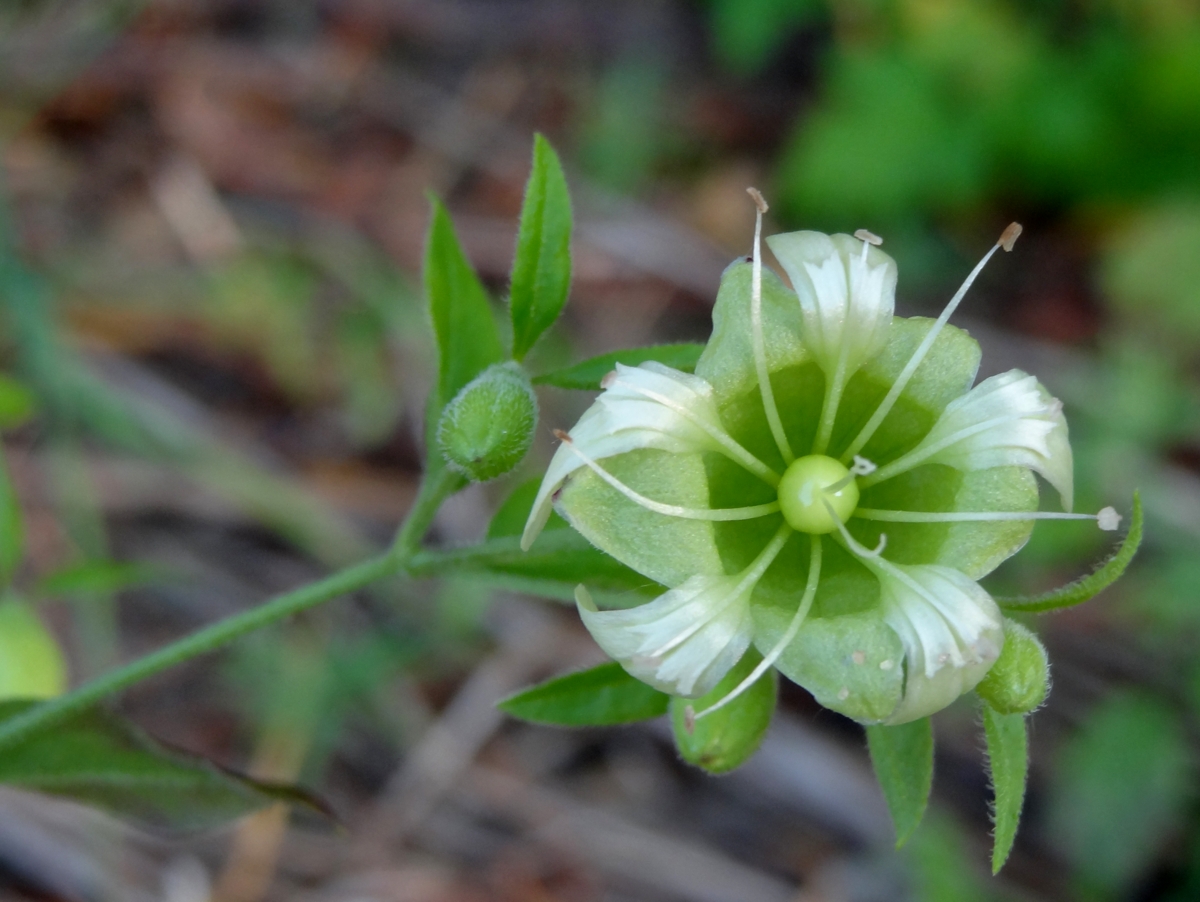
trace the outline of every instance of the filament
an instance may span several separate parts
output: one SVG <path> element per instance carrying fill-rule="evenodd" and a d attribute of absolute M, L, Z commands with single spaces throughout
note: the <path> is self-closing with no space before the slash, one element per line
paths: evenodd
<path fill-rule="evenodd" d="M 997 250 L 1002 246 L 1009 252 L 1021 230 L 1019 224 L 1013 223 L 1006 229 L 997 242 L 984 256 L 971 272 L 930 329 L 872 416 L 851 443 L 843 455 L 843 462 L 848 460 L 865 446 L 895 404 L 903 390 L 931 348 L 938 335 L 980 273 Z"/>
<path fill-rule="evenodd" d="M 766 362 L 762 318 L 762 298 L 761 287 L 762 279 L 761 234 L 763 214 L 769 209 L 758 189 L 747 189 L 756 204 L 756 219 L 752 263 L 752 281 L 751 314 L 753 354 L 765 412 L 775 442 L 786 465 L 790 465 L 795 458 L 785 433 L 775 401 Z"/>
<path fill-rule="evenodd" d="M 556 430 L 555 435 L 562 440 L 581 461 L 607 483 L 623 495 L 642 507 L 657 513 L 684 519 L 720 522 L 755 519 L 775 513 L 780 510 L 779 500 L 757 505 L 734 508 L 694 508 L 663 503 L 647 498 L 626 485 L 581 451 L 567 434 Z"/>
<path fill-rule="evenodd" d="M 1106 508 L 1095 514 L 1045 512 L 1036 511 L 1030 512 L 917 512 L 858 508 L 853 515 L 858 518 L 886 522 L 917 523 L 968 522 L 1046 520 L 1095 520 L 1101 523 L 1102 530 L 1110 522 L 1109 515 L 1116 516 L 1116 512 L 1111 508 Z M 1110 530 L 1115 529 L 1119 519 L 1118 515 Z"/>
<path fill-rule="evenodd" d="M 807 616 L 814 600 L 819 581 L 822 559 L 822 544 L 820 536 L 812 535 L 810 562 L 807 582 L 798 608 L 789 625 L 780 639 L 771 650 L 746 678 L 716 703 L 698 713 L 694 713 L 688 720 L 692 723 L 723 707 L 732 701 L 753 685 L 778 659 L 794 639 Z"/>
<path fill-rule="evenodd" d="M 999 425 L 1024 418 L 1025 414 L 1011 414 L 1000 417 L 996 417 L 963 428 L 927 446 L 919 445 L 907 454 L 865 477 L 862 484 L 863 488 L 886 480 L 911 469 L 932 456 L 960 441 Z"/>

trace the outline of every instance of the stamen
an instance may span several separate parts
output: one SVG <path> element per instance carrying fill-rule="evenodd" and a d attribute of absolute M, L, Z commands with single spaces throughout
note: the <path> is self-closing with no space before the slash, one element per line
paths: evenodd
<path fill-rule="evenodd" d="M 657 513 L 684 519 L 720 522 L 755 519 L 780 511 L 779 500 L 758 505 L 736 508 L 721 508 L 715 509 L 683 507 L 655 501 L 644 496 L 627 486 L 579 449 L 568 434 L 556 429 L 554 435 L 565 443 L 581 461 L 611 486 L 622 494 L 642 507 Z"/>
<path fill-rule="evenodd" d="M 852 552 L 865 559 L 877 559 L 882 560 L 881 555 L 887 544 L 887 534 L 881 534 L 877 547 L 873 550 L 867 549 L 853 538 L 844 525 L 837 517 L 830 503 L 825 500 L 825 504 L 837 526 L 838 531 Z"/>
<path fill-rule="evenodd" d="M 794 639 L 810 610 L 818 587 L 822 560 L 822 544 L 820 536 L 812 535 L 810 562 L 807 583 L 796 613 L 782 636 L 771 650 L 746 678 L 716 703 L 697 713 L 689 705 L 685 712 L 685 727 L 690 735 L 694 727 L 695 721 L 701 719 L 728 704 L 752 686 L 778 659 Z"/>
<path fill-rule="evenodd" d="M 756 370 L 765 411 L 773 437 L 786 465 L 790 465 L 795 458 L 787 439 L 774 398 L 766 362 L 761 308 L 762 304 L 761 284 L 762 280 L 761 236 L 763 214 L 769 209 L 760 191 L 754 188 L 747 188 L 748 192 L 756 204 L 756 219 L 752 263 L 752 294 L 751 301 L 752 341 Z"/>
<path fill-rule="evenodd" d="M 861 487 L 865 488 L 891 478 L 915 467 L 930 457 L 964 439 L 1000 425 L 1024 418 L 1025 414 L 1012 414 L 987 420 L 962 429 L 942 439 L 927 446 L 919 445 L 907 454 L 877 470 L 865 478 Z"/>
<path fill-rule="evenodd" d="M 1119 526 L 1120 517 L 1112 507 L 1106 507 L 1096 514 L 1045 512 L 917 512 L 860 508 L 854 512 L 853 516 L 863 519 L 887 522 L 928 523 L 1045 520 L 1096 520 L 1101 530 L 1112 531 Z"/>
<path fill-rule="evenodd" d="M 863 476 L 874 472 L 877 468 L 875 464 L 865 458 L 855 455 L 854 463 L 849 469 L 847 476 L 828 486 L 824 487 L 823 492 L 830 494 L 835 494 L 854 480 L 858 476 Z M 811 504 L 811 498 L 806 500 L 802 497 L 805 504 Z"/>
<path fill-rule="evenodd" d="M 664 395 L 619 379 L 615 371 L 609 375 L 614 377 L 602 386 L 606 388 L 616 385 L 655 401 L 678 413 L 703 430 L 721 445 L 731 460 L 738 463 L 773 487 L 777 487 L 781 479 L 779 475 L 747 450 L 727 433 L 714 427 L 685 406 Z"/>
<path fill-rule="evenodd" d="M 875 412 L 848 447 L 842 458 L 843 461 L 848 460 L 866 445 L 884 419 L 893 408 L 900 395 L 929 351 L 941 330 L 962 300 L 973 283 L 997 249 L 1003 247 L 1008 252 L 1021 232 L 1021 225 L 1012 222 L 1004 231 L 996 243 L 984 256 L 971 272 L 922 341 Z"/>
<path fill-rule="evenodd" d="M 721 600 L 707 619 L 701 619 L 680 634 L 672 638 L 668 643 L 651 653 L 648 657 L 659 658 L 689 638 L 705 626 L 712 618 L 720 615 L 732 603 L 748 590 L 754 587 L 772 563 L 792 533 L 791 529 L 785 522 L 777 531 L 773 538 L 745 571 L 729 594 Z"/>

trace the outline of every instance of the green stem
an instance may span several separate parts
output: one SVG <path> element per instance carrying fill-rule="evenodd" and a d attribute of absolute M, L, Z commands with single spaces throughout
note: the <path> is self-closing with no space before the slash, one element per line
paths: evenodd
<path fill-rule="evenodd" d="M 0 749 L 9 747 L 36 731 L 61 721 L 132 685 L 192 658 L 215 650 L 249 633 L 403 571 L 407 560 L 416 552 L 442 501 L 462 484 L 462 478 L 443 469 L 423 480 L 415 500 L 389 551 L 302 587 L 279 595 L 252 609 L 231 616 L 201 629 L 154 652 L 87 682 L 68 693 L 40 704 L 0 724 Z"/>

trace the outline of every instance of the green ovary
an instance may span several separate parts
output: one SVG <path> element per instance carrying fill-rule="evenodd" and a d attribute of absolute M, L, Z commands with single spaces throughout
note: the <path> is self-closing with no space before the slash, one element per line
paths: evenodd
<path fill-rule="evenodd" d="M 798 531 L 813 534 L 831 533 L 847 521 L 858 505 L 859 490 L 848 469 L 838 461 L 825 455 L 809 455 L 795 460 L 787 469 L 779 485 L 779 500 L 782 512 L 789 525 Z M 840 484 L 836 491 L 828 490 Z"/>

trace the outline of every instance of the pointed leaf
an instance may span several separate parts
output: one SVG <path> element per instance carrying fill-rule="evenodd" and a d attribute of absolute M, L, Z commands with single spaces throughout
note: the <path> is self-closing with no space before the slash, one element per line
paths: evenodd
<path fill-rule="evenodd" d="M 49 698 L 60 694 L 66 689 L 67 669 L 63 654 L 54 636 L 45 626 L 32 608 L 12 595 L 7 595 L 0 603 L 0 699 L 34 699 Z"/>
<path fill-rule="evenodd" d="M 34 594 L 41 596 L 69 596 L 106 594 L 141 585 L 169 580 L 171 576 L 166 569 L 140 563 L 98 559 L 84 562 L 47 575 L 39 581 Z"/>
<path fill-rule="evenodd" d="M 670 697 L 633 678 L 617 663 L 611 662 L 593 668 L 553 679 L 518 693 L 500 702 L 497 707 L 511 715 L 535 723 L 565 726 L 605 726 L 636 722 L 657 717 L 666 713 Z"/>
<path fill-rule="evenodd" d="M 204 760 L 167 750 L 128 723 L 102 709 L 92 709 L 37 732 L 0 751 L 0 783 L 68 798 L 147 825 L 184 829 L 202 829 L 217 825 L 277 801 L 297 803 L 323 811 L 323 805 L 297 787 L 262 783 L 230 772 Z M 0 722 L 21 713 L 34 703 L 26 701 L 0 702 Z"/>
<path fill-rule="evenodd" d="M 572 215 L 567 185 L 556 153 L 544 137 L 539 134 L 534 139 L 533 164 L 524 199 L 513 267 L 510 299 L 513 330 L 513 357 L 520 361 L 541 335 L 558 318 L 566 301 L 571 279 L 570 243 L 572 228 Z"/>
<path fill-rule="evenodd" d="M 1060 609 L 1086 602 L 1113 583 L 1124 573 L 1140 545 L 1143 534 L 1143 512 L 1139 494 L 1135 492 L 1129 530 L 1119 548 L 1092 573 L 1062 587 L 1037 596 L 997 597 L 996 601 L 1005 611 L 1037 613 Z"/>
<path fill-rule="evenodd" d="M 924 718 L 898 726 L 866 726 L 870 756 L 895 826 L 898 848 L 905 843 L 919 824 L 927 806 L 932 784 L 933 758 L 933 735 L 930 718 Z"/>
<path fill-rule="evenodd" d="M 620 363 L 630 367 L 649 361 L 655 361 L 687 373 L 693 372 L 705 346 L 697 343 L 677 343 L 613 351 L 581 362 L 572 366 L 538 376 L 533 379 L 534 384 L 546 384 L 561 388 L 598 391 L 601 387 L 600 381 Z"/>
<path fill-rule="evenodd" d="M 994 795 L 993 803 L 994 845 L 992 860 L 993 874 L 997 874 L 1009 856 L 1018 826 L 1026 788 L 1028 761 L 1026 715 L 1021 713 L 1007 714 L 1000 713 L 985 703 L 983 713 L 988 762 Z"/>
<path fill-rule="evenodd" d="M 23 518 L 5 460 L 0 455 L 0 585 L 5 586 L 10 584 L 23 556 L 24 541 Z"/>
<path fill-rule="evenodd" d="M 726 773 L 741 765 L 758 750 L 767 732 L 776 706 L 778 677 L 772 667 L 739 696 L 712 714 L 695 721 L 689 732 L 687 721 L 687 708 L 691 707 L 697 714 L 718 702 L 744 680 L 763 659 L 756 650 L 750 649 L 741 660 L 709 693 L 697 699 L 671 698 L 672 725 L 677 749 L 685 760 L 711 773 Z"/>
<path fill-rule="evenodd" d="M 435 199 L 424 264 L 424 285 L 429 304 L 439 352 L 438 378 L 436 400 L 432 405 L 430 421 L 436 423 L 436 415 L 463 387 L 488 366 L 503 359 L 503 351 L 486 292 L 462 250 L 447 212 L 441 203 Z"/>

